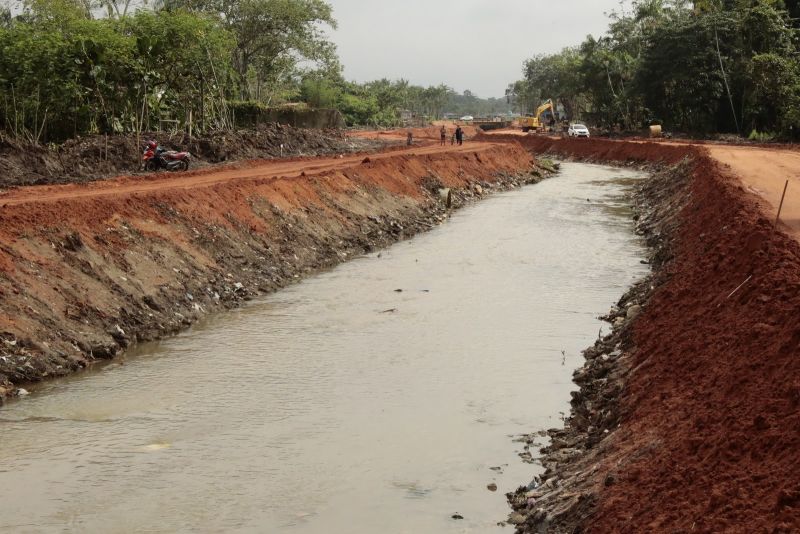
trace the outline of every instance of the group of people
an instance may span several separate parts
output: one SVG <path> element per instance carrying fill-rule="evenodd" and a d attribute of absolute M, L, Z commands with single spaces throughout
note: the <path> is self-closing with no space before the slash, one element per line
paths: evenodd
<path fill-rule="evenodd" d="M 451 145 L 463 145 L 464 133 L 462 127 L 458 125 L 451 138 Z M 442 146 L 446 146 L 447 132 L 446 126 L 442 125 L 440 131 L 440 141 Z"/>
<path fill-rule="evenodd" d="M 451 145 L 463 145 L 464 137 L 464 132 L 460 125 L 456 129 L 453 133 L 451 139 Z M 440 131 L 441 146 L 446 146 L 447 135 L 447 131 L 446 127 L 442 124 Z M 409 130 L 407 133 L 407 137 L 406 141 L 408 147 L 413 145 L 413 133 Z"/>

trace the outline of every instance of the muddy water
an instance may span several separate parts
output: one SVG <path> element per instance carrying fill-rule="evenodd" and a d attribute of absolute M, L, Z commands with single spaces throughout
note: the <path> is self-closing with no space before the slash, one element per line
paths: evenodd
<path fill-rule="evenodd" d="M 455 214 L 448 224 L 377 254 L 358 259 L 234 312 L 220 315 L 175 338 L 142 348 L 120 365 L 42 386 L 31 397 L 0 409 L 0 530 L 12 532 L 180 532 L 376 533 L 496 532 L 508 512 L 503 493 L 531 479 L 538 467 L 520 462 L 512 435 L 557 425 L 568 406 L 571 374 L 602 325 L 597 319 L 645 269 L 639 262 L 644 249 L 633 233 L 623 194 L 637 174 L 596 166 L 566 164 L 561 177 L 497 196 Z M 490 482 L 499 485 L 496 494 L 486 490 Z"/>

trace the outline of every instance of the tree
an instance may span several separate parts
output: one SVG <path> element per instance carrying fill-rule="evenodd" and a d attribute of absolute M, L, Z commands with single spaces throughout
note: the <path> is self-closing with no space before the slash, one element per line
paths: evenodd
<path fill-rule="evenodd" d="M 574 48 L 568 48 L 557 54 L 536 56 L 525 63 L 524 69 L 526 81 L 530 88 L 538 92 L 541 99 L 550 99 L 563 105 L 568 116 L 576 119 L 580 114 L 580 105 L 583 89 L 580 67 L 580 58 L 579 50 Z M 538 107 L 541 102 L 536 102 L 534 107 Z"/>
<path fill-rule="evenodd" d="M 519 80 L 510 84 L 506 90 L 506 103 L 515 111 L 521 114 L 531 113 L 535 110 L 540 100 L 540 92 L 536 89 L 526 80 Z"/>
<path fill-rule="evenodd" d="M 219 127 L 226 126 L 229 120 L 225 108 L 226 93 L 231 84 L 230 74 L 232 50 L 235 46 L 235 39 L 215 18 L 205 15 L 197 15 L 178 11 L 167 18 L 148 11 L 141 11 L 121 22 L 125 32 L 135 38 L 138 65 L 141 75 L 134 86 L 139 93 L 139 102 L 144 92 L 152 96 L 142 104 L 157 116 L 167 113 L 174 119 L 188 122 L 190 111 L 202 128 L 207 123 Z"/>
<path fill-rule="evenodd" d="M 209 13 L 220 18 L 230 32 L 236 36 L 236 45 L 233 57 L 233 65 L 239 77 L 240 95 L 243 100 L 261 96 L 263 86 L 273 86 L 281 83 L 292 74 L 301 62 L 308 61 L 327 66 L 338 64 L 335 47 L 327 39 L 323 30 L 325 26 L 336 28 L 331 6 L 322 0 L 165 0 L 163 8 L 173 10 L 180 8 Z"/>
<path fill-rule="evenodd" d="M 796 96 L 800 86 L 797 76 L 798 71 L 797 52 L 795 44 L 795 32 L 786 14 L 765 2 L 739 9 L 740 23 L 739 40 L 734 68 L 736 73 L 734 81 L 740 102 L 740 114 L 747 129 L 780 130 L 786 132 L 791 125 L 790 110 L 796 108 Z M 770 68 L 781 69 L 774 72 Z"/>
<path fill-rule="evenodd" d="M 764 131 L 778 130 L 787 133 L 796 125 L 800 124 L 800 70 L 797 63 L 777 54 L 768 53 L 753 56 L 749 62 L 747 75 L 751 82 L 750 101 L 746 108 L 745 120 L 749 130 Z"/>
<path fill-rule="evenodd" d="M 314 108 L 336 108 L 341 98 L 341 89 L 332 81 L 328 78 L 320 76 L 308 76 L 303 79 L 300 90 L 300 99 Z"/>
<path fill-rule="evenodd" d="M 10 8 L 6 7 L 0 7 L 0 28 L 6 28 L 10 27 L 12 19 Z"/>
<path fill-rule="evenodd" d="M 567 49 L 558 54 L 534 57 L 525 63 L 527 91 L 539 91 L 539 98 L 558 98 L 572 118 L 584 112 L 597 124 L 618 124 L 627 129 L 638 128 L 654 121 L 662 122 L 669 128 L 701 133 L 741 130 L 741 126 L 780 131 L 787 134 L 796 123 L 798 83 L 797 76 L 798 54 L 795 20 L 790 19 L 786 9 L 800 9 L 800 2 L 775 0 L 638 0 L 628 10 L 612 14 L 608 31 L 600 37 L 588 37 L 579 48 Z"/>
<path fill-rule="evenodd" d="M 147 11 L 139 11 L 121 19 L 92 19 L 81 2 L 70 0 L 36 0 L 28 3 L 25 12 L 0 29 L 0 120 L 5 131 L 33 140 L 60 139 L 86 132 L 139 131 L 144 125 L 155 124 L 165 113 L 185 124 L 193 111 L 202 124 L 207 117 L 211 125 L 225 123 L 224 101 L 231 85 L 230 63 L 235 42 L 216 20 L 207 16 L 181 12 L 169 17 L 161 17 Z"/>

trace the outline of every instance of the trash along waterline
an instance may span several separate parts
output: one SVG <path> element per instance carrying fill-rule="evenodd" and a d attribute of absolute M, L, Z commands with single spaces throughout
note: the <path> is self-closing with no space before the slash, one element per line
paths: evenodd
<path fill-rule="evenodd" d="M 372 533 L 377 532 L 494 532 L 509 512 L 504 495 L 535 475 L 540 467 L 521 462 L 522 444 L 511 440 L 515 435 L 556 426 L 568 406 L 572 370 L 581 364 L 580 351 L 591 343 L 604 323 L 597 320 L 646 269 L 640 262 L 645 249 L 634 233 L 624 193 L 641 174 L 607 167 L 567 163 L 558 178 L 496 196 L 456 213 L 446 225 L 388 249 L 350 262 L 231 313 L 218 315 L 174 338 L 139 348 L 125 363 L 44 385 L 28 398 L 0 409 L 0 531 L 176 532 L 188 531 Z"/>

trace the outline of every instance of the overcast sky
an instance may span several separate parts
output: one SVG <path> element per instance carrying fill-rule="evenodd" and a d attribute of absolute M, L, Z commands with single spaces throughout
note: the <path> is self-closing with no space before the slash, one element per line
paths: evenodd
<path fill-rule="evenodd" d="M 329 0 L 340 27 L 329 35 L 337 45 L 347 79 L 361 82 L 386 77 L 393 79 L 404 78 L 418 85 L 435 85 L 445 83 L 460 92 L 467 88 L 482 97 L 503 96 L 508 83 L 520 79 L 523 61 L 538 53 L 555 52 L 566 46 L 579 44 L 588 34 L 598 35 L 604 32 L 608 24 L 606 13 L 619 8 L 619 0 Z"/>

